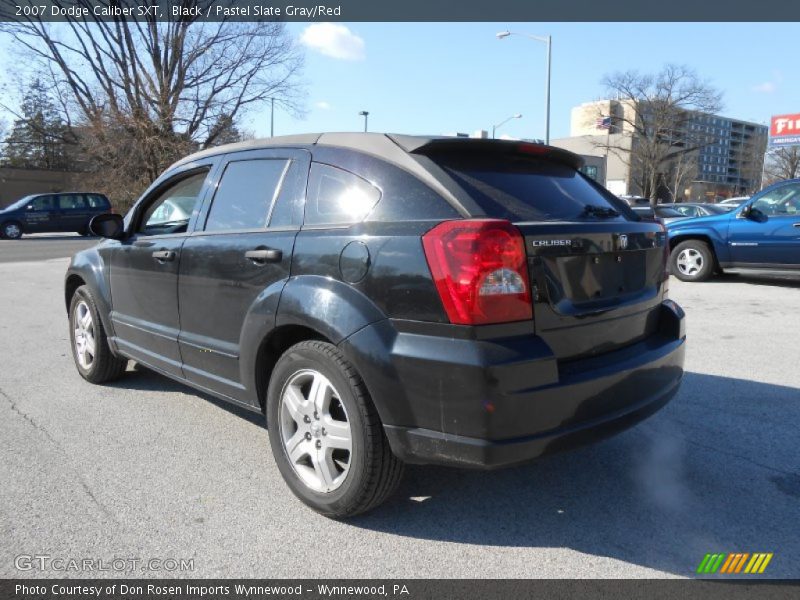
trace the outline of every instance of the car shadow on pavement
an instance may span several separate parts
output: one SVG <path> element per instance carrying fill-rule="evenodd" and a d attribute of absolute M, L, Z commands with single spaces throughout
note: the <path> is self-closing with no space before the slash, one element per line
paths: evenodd
<path fill-rule="evenodd" d="M 155 372 L 132 361 L 128 364 L 128 371 L 124 377 L 106 385 L 113 387 L 131 390 L 167 392 L 181 392 L 194 395 L 207 401 L 224 410 L 260 426 L 265 426 L 265 420 L 263 414 L 254 412 L 193 388 Z"/>
<path fill-rule="evenodd" d="M 681 392 L 668 406 L 649 420 L 613 439 L 570 452 L 548 457 L 527 465 L 488 473 L 432 467 L 409 466 L 398 493 L 386 505 L 350 521 L 351 525 L 401 536 L 466 544 L 517 547 L 569 548 L 598 557 L 606 557 L 682 576 L 692 576 L 706 552 L 775 552 L 767 574 L 772 577 L 799 577 L 800 543 L 796 535 L 800 514 L 800 454 L 797 433 L 800 422 L 800 389 L 724 377 L 687 373 Z M 517 577 L 537 577 L 536 563 Z"/>

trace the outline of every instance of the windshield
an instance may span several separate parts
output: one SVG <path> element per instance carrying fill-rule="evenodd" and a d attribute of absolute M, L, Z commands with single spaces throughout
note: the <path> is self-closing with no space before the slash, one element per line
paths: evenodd
<path fill-rule="evenodd" d="M 18 200 L 7 207 L 6 206 L 6 210 L 10 210 L 22 208 L 26 206 L 30 201 L 36 197 L 36 195 L 28 195 Z"/>
<path fill-rule="evenodd" d="M 527 157 L 465 157 L 453 156 L 436 159 L 439 164 L 471 197 L 487 216 L 514 222 L 614 218 L 620 211 L 620 203 L 612 203 L 609 198 L 591 184 L 576 170 L 563 164 L 546 160 L 533 160 Z"/>

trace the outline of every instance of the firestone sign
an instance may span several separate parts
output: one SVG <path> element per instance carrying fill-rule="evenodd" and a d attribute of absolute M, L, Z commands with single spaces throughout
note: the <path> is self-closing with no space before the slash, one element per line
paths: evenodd
<path fill-rule="evenodd" d="M 800 113 L 794 114 L 773 116 L 771 121 L 769 146 L 789 146 L 800 145 Z"/>

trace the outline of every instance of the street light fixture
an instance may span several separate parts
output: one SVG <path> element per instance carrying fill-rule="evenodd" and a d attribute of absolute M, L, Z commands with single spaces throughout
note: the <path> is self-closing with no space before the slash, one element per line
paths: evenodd
<path fill-rule="evenodd" d="M 539 36 L 528 34 L 507 31 L 497 32 L 496 37 L 501 40 L 512 35 L 516 35 L 528 38 L 537 41 L 545 43 L 547 48 L 546 63 L 547 67 L 546 72 L 546 83 L 545 94 L 546 98 L 545 117 L 545 143 L 549 145 L 550 139 L 550 94 L 551 72 L 551 56 L 552 40 L 551 36 Z"/>
<path fill-rule="evenodd" d="M 518 113 L 509 117 L 498 124 L 497 125 L 493 125 L 492 130 L 492 139 L 495 139 L 495 134 L 497 129 L 509 121 L 514 119 L 518 119 L 522 118 L 522 114 Z"/>
<path fill-rule="evenodd" d="M 366 133 L 368 130 L 368 118 L 369 112 L 367 111 L 361 111 L 357 114 L 364 117 L 364 132 Z"/>

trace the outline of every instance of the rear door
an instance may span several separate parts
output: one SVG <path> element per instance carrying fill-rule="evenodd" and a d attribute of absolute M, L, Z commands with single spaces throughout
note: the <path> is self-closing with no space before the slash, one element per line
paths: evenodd
<path fill-rule="evenodd" d="M 130 226 L 131 235 L 111 250 L 110 280 L 112 300 L 112 320 L 117 344 L 125 355 L 172 375 L 182 376 L 181 358 L 178 346 L 179 321 L 178 302 L 178 275 L 183 244 L 196 219 L 201 200 L 207 192 L 209 176 L 214 162 L 193 163 L 160 184 L 149 193 L 133 214 Z"/>
<path fill-rule="evenodd" d="M 181 329 L 179 344 L 187 379 L 234 399 L 243 399 L 244 389 L 240 368 L 241 337 L 247 316 L 263 294 L 276 298 L 289 276 L 294 241 L 302 219 L 302 207 L 310 161 L 309 152 L 293 149 L 272 149 L 237 153 L 227 156 L 214 185 L 216 191 L 203 208 L 195 231 L 183 246 L 179 282 Z M 258 320 L 274 319 L 276 306 L 259 306 Z"/>
<path fill-rule="evenodd" d="M 626 206 L 603 188 L 587 179 L 572 166 L 546 157 L 508 156 L 494 158 L 484 157 L 438 157 L 437 162 L 451 180 L 468 193 L 475 206 L 470 211 L 473 215 L 507 219 L 516 225 L 524 235 L 534 302 L 534 328 L 560 359 L 578 358 L 609 351 L 643 340 L 657 330 L 665 276 L 665 231 L 660 224 L 637 220 Z"/>

